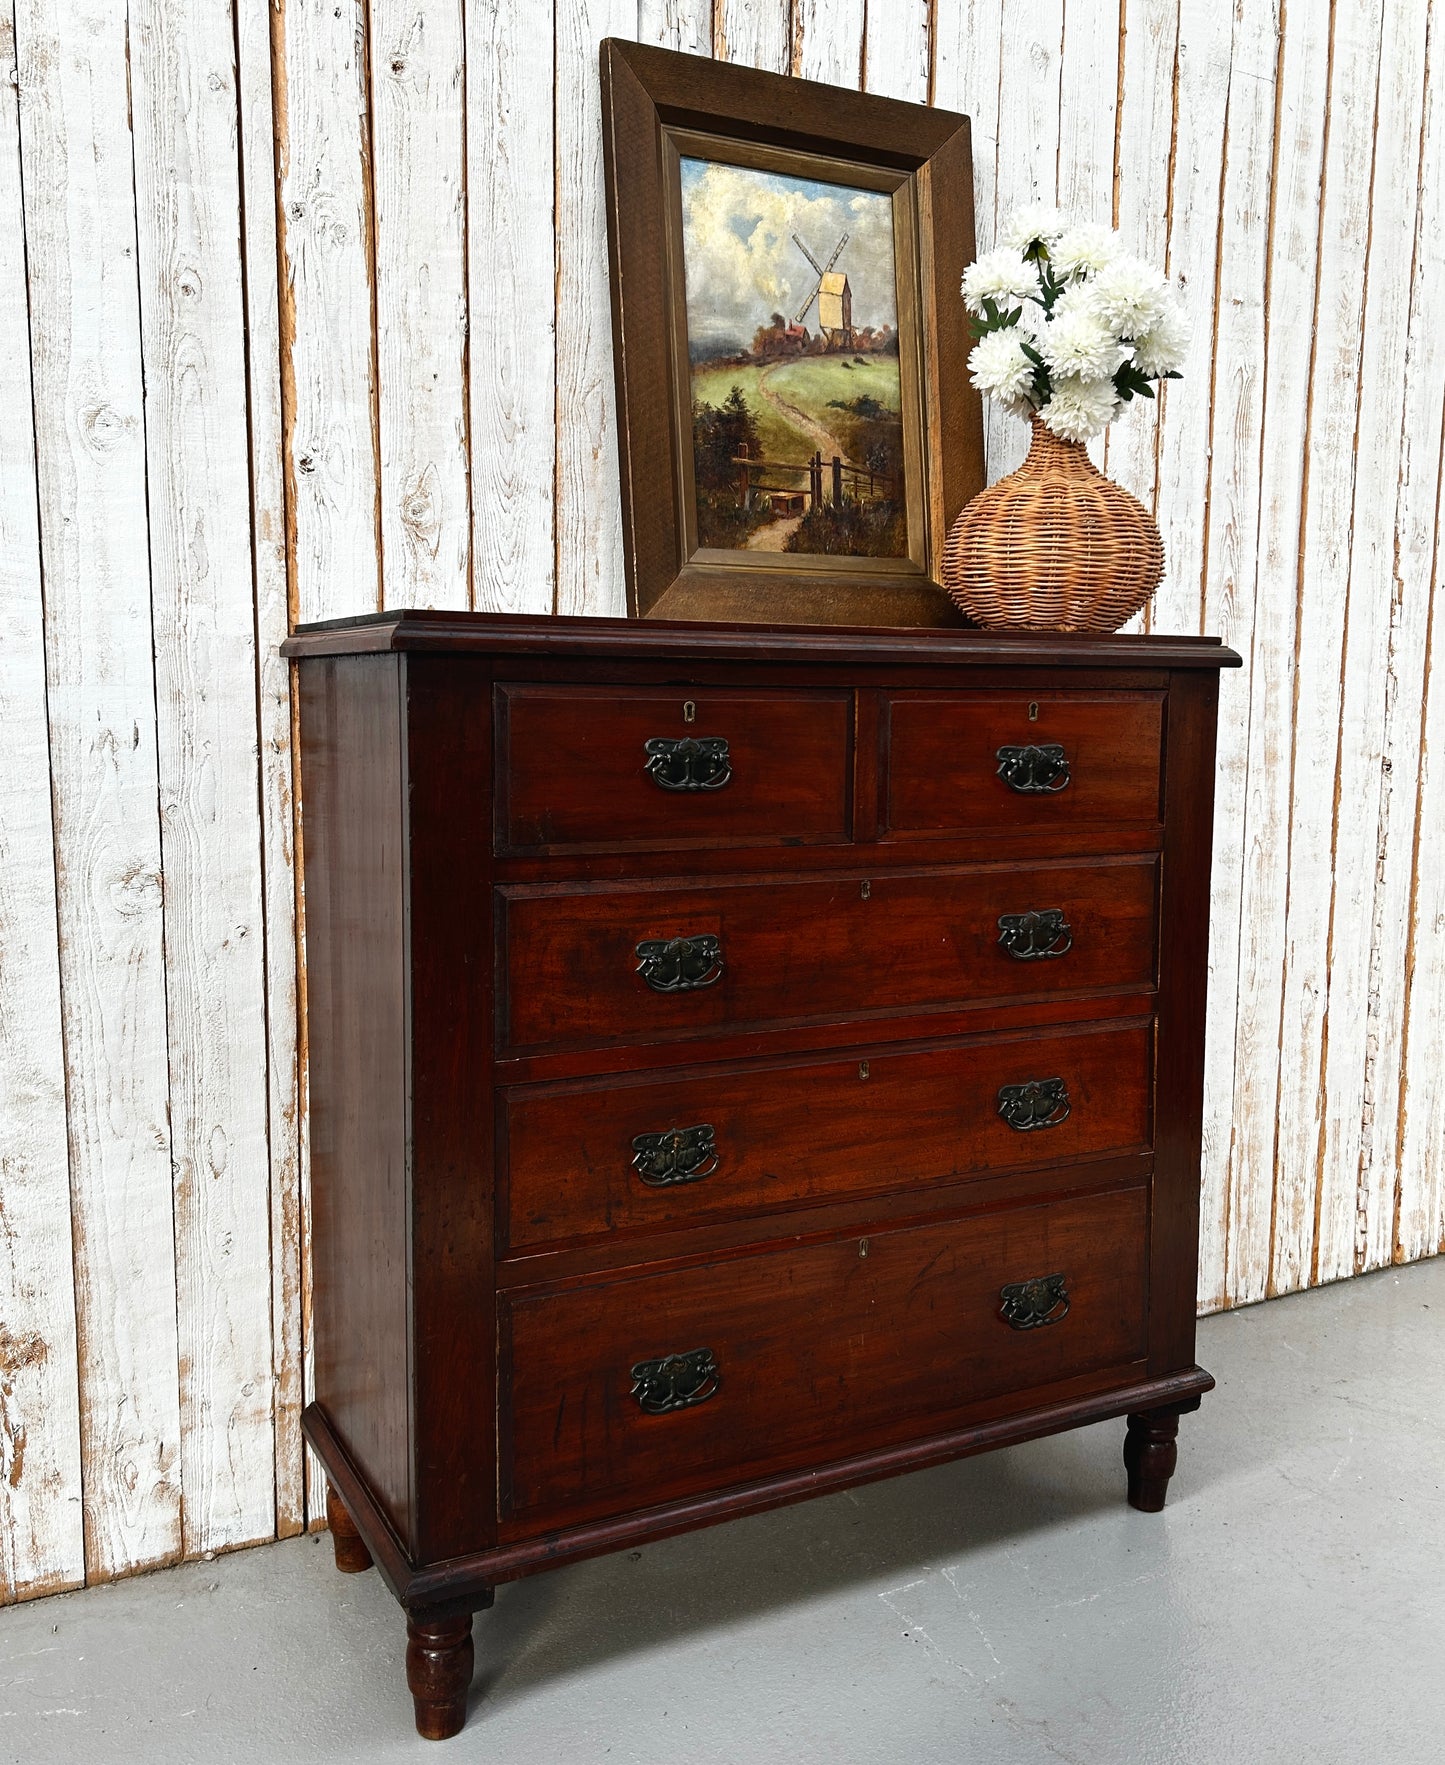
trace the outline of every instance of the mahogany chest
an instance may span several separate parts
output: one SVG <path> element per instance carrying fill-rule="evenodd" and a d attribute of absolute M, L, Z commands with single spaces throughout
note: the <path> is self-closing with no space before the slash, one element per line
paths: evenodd
<path fill-rule="evenodd" d="M 378 1566 L 409 1615 L 408 1673 L 420 1732 L 439 1738 L 462 1726 L 471 1671 L 471 1616 L 507 1578 L 838 1487 L 1111 1416 L 1125 1416 L 1129 1500 L 1162 1507 L 1179 1419 L 1213 1383 L 1194 1361 L 1201 1095 L 1218 670 L 1238 658 L 1209 638 L 1039 637 L 405 613 L 302 629 L 286 647 L 299 662 L 314 1272 L 315 1397 L 303 1425 L 326 1470 L 339 1566 Z"/>

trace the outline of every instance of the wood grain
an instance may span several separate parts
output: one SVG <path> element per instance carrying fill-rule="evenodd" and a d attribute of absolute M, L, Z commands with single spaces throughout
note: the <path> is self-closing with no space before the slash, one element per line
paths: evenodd
<path fill-rule="evenodd" d="M 1341 681 L 1341 735 L 1335 787 L 1336 813 L 1332 855 L 1333 897 L 1329 946 L 1331 1023 L 1322 1082 L 1327 1099 L 1320 1251 L 1323 1269 L 1348 1274 L 1379 1267 L 1392 1259 L 1395 1223 L 1393 1183 L 1382 1179 L 1394 1166 L 1393 1132 L 1397 1109 L 1398 1046 L 1381 1061 L 1385 975 L 1401 973 L 1400 918 L 1386 918 L 1379 873 L 1389 838 L 1387 794 L 1394 780 L 1385 772 L 1388 678 L 1397 540 L 1395 499 L 1379 494 L 1377 482 L 1398 483 L 1401 477 L 1406 363 L 1418 199 L 1426 33 L 1426 11 L 1418 5 L 1383 0 L 1371 133 L 1373 160 L 1369 193 L 1369 237 L 1354 458 L 1371 462 L 1368 473 L 1356 468 Z M 1335 1223 L 1330 1238 L 1322 1229 L 1325 1218 Z"/>
<path fill-rule="evenodd" d="M 563 613 L 618 614 L 626 608 L 617 444 L 597 47 L 603 37 L 636 37 L 637 0 L 556 0 L 556 136 L 555 277 L 558 321 L 556 380 L 556 610 Z"/>
<path fill-rule="evenodd" d="M 1281 1259 L 1281 1251 L 1299 1241 L 1298 1221 L 1314 1197 L 1275 1190 L 1282 997 L 1290 868 L 1290 792 L 1295 686 L 1296 604 L 1305 566 L 1299 547 L 1304 477 L 1297 444 L 1308 422 L 1312 353 L 1310 327 L 1273 322 L 1265 355 L 1256 596 L 1252 636 L 1252 690 L 1248 711 L 1247 789 L 1240 807 L 1242 857 L 1238 994 L 1232 1060 L 1240 1076 L 1233 1094 L 1231 1142 L 1218 1155 L 1228 1160 L 1228 1194 L 1245 1198 L 1257 1225 L 1266 1204 L 1272 1208 L 1269 1281 L 1276 1287 L 1299 1284 L 1292 1251 Z M 1289 16 L 1281 47 L 1267 274 L 1270 308 L 1312 309 L 1318 267 L 1320 184 L 1323 168 L 1329 65 L 1329 19 L 1307 9 Z"/>
<path fill-rule="evenodd" d="M 476 607 L 513 613 L 551 611 L 555 592 L 556 334 L 553 93 L 555 72 L 553 32 L 537 30 L 535 0 L 468 0 L 466 15 L 468 306 L 473 585 Z"/>
<path fill-rule="evenodd" d="M 1445 597 L 1437 593 L 1441 463 L 1440 413 L 1445 410 L 1445 336 L 1432 317 L 1434 295 L 1445 277 L 1445 178 L 1429 172 L 1445 163 L 1445 14 L 1437 0 L 1430 13 L 1421 144 L 1421 175 L 1406 361 L 1402 464 L 1396 519 L 1398 544 L 1387 699 L 1385 803 L 1387 844 L 1377 914 L 1381 938 L 1394 937 L 1396 961 L 1384 969 L 1380 1005 L 1381 1038 L 1376 1067 L 1377 1162 L 1397 1168 L 1394 1259 L 1402 1262 L 1437 1252 L 1445 1238 L 1445 1092 L 1436 1080 L 1439 1047 L 1445 1044 L 1445 867 L 1427 857 L 1445 822 L 1445 696 L 1435 687 L 1429 663 L 1445 653 Z"/>
<path fill-rule="evenodd" d="M 302 1203 L 298 1031 L 296 876 L 290 668 L 278 652 L 289 626 L 279 284 L 277 275 L 276 150 L 268 0 L 241 0 L 236 22 L 250 463 L 260 829 L 263 901 L 270 1213 L 271 1347 L 275 1449 L 275 1505 L 277 1536 L 289 1536 L 305 1527 L 305 1481 L 300 1423 L 304 1343 L 301 1302 Z"/>
<path fill-rule="evenodd" d="M 313 6 L 302 0 L 280 0 L 277 41 L 284 77 L 279 89 L 280 185 L 284 261 L 282 296 L 287 391 L 287 462 L 294 554 L 294 616 L 303 619 L 326 618 L 382 605 L 383 560 L 378 450 L 371 142 L 365 0 Z"/>
<path fill-rule="evenodd" d="M 1350 991 L 1346 974 L 1331 975 L 1330 948 L 1336 808 L 1350 559 L 1350 527 L 1339 515 L 1352 501 L 1359 420 L 1365 284 L 1360 271 L 1360 245 L 1369 228 L 1369 181 L 1351 174 L 1372 151 L 1381 18 L 1380 0 L 1371 0 L 1335 15 L 1322 198 L 1310 414 L 1305 443 L 1309 453 L 1302 522 L 1290 832 L 1290 877 L 1282 1019 L 1277 1170 L 1280 1195 L 1301 1198 L 1305 1204 L 1276 1226 L 1275 1262 L 1280 1271 L 1297 1270 L 1299 1283 L 1353 1272 L 1360 1113 L 1357 1066 L 1340 1147 L 1330 1124 L 1334 1102 L 1323 1094 L 1331 1034 L 1351 1034 L 1345 1018 L 1333 1026 L 1332 988 Z M 1234 1296 L 1263 1295 L 1266 1273 L 1253 1243 L 1230 1288 Z M 1364 945 L 1341 960 L 1356 971 L 1368 969 L 1368 931 Z"/>
<path fill-rule="evenodd" d="M 66 1057 L 87 1578 L 102 1579 L 177 1557 L 181 1550 L 181 1451 L 161 841 L 148 548 L 145 418 L 125 17 L 101 1 L 21 0 L 16 9 L 30 306 L 41 316 L 33 358 L 35 410 L 59 415 L 40 424 L 37 437 L 61 990 Z"/>
<path fill-rule="evenodd" d="M 375 319 L 384 605 L 465 608 L 471 604 L 468 402 L 468 282 L 465 258 L 466 147 L 463 0 L 368 0 L 375 242 Z"/>
<path fill-rule="evenodd" d="M 890 4 L 866 8 L 866 29 L 863 47 L 863 89 L 914 103 L 929 102 L 931 66 L 931 0 L 895 0 Z"/>
<path fill-rule="evenodd" d="M 0 6 L 0 334 L 10 341 L 0 355 L 0 495 L 0 628 L 5 632 L 0 682 L 0 726 L 6 730 L 6 767 L 0 775 L 0 1320 L 0 1603 L 76 1585 L 84 1579 L 78 1374 L 66 1127 L 66 1094 L 51 801 L 43 588 L 39 533 L 19 135 L 13 10 Z"/>
<path fill-rule="evenodd" d="M 846 87 L 860 87 L 863 65 L 866 0 L 793 0 L 793 42 L 790 71 L 801 77 Z"/>
<path fill-rule="evenodd" d="M 718 58 L 777 73 L 790 72 L 792 49 L 788 0 L 713 0 L 713 53 Z"/>
<path fill-rule="evenodd" d="M 132 11 L 131 80 L 150 524 L 150 558 L 162 860 L 181 1408 L 185 1549 L 196 1554 L 268 1536 L 274 1532 L 265 1009 L 260 841 L 231 835 L 256 815 L 258 751 L 242 263 L 236 226 L 237 156 L 234 38 L 229 17 L 176 0 L 143 0 Z"/>

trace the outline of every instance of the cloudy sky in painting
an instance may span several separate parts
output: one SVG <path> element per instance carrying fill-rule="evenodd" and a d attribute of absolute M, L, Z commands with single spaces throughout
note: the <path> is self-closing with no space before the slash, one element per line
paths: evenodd
<path fill-rule="evenodd" d="M 749 343 L 755 330 L 777 309 L 791 322 L 817 277 L 791 237 L 796 232 L 819 262 L 824 263 L 845 231 L 850 238 L 835 268 L 848 272 L 855 326 L 896 325 L 891 199 L 885 194 L 697 159 L 682 159 L 681 174 L 689 335 L 695 356 L 700 345 L 721 351 Z M 803 322 L 815 333 L 818 325 L 816 302 Z"/>

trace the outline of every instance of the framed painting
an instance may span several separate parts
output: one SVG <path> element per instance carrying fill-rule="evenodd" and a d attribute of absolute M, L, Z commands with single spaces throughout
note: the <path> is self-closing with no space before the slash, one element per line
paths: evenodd
<path fill-rule="evenodd" d="M 984 485 L 981 405 L 965 373 L 969 341 L 958 282 L 974 251 L 968 119 L 946 112 L 611 39 L 601 44 L 604 136 L 628 611 L 642 617 L 760 622 L 913 625 L 963 622 L 938 582 L 938 562 L 952 517 Z"/>

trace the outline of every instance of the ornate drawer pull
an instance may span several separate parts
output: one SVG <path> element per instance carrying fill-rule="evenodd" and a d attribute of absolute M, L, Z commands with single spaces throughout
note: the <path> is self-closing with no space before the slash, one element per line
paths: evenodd
<path fill-rule="evenodd" d="M 998 1094 L 998 1112 L 1011 1128 L 1020 1131 L 1030 1131 L 1055 1127 L 1063 1123 L 1070 1115 L 1071 1107 L 1064 1078 L 1056 1077 L 1000 1087 Z"/>
<path fill-rule="evenodd" d="M 1061 1272 L 1003 1286 L 1000 1291 L 1001 1315 L 1013 1329 L 1025 1330 L 1062 1321 L 1070 1309 L 1070 1299 L 1066 1285 L 1066 1275 Z"/>
<path fill-rule="evenodd" d="M 1025 960 L 1058 957 L 1067 953 L 1072 947 L 1072 932 L 1062 909 L 1047 909 L 998 917 L 999 943 L 1014 959 Z"/>
<path fill-rule="evenodd" d="M 1055 794 L 1070 783 L 1070 766 L 1062 745 L 1054 743 L 1031 745 L 1005 745 L 996 749 L 997 775 L 1010 789 L 1021 794 Z"/>
<path fill-rule="evenodd" d="M 660 788 L 676 792 L 717 790 L 726 785 L 732 776 L 727 739 L 715 737 L 687 738 L 650 738 L 643 743 L 647 758 L 645 770 Z"/>
<path fill-rule="evenodd" d="M 645 1185 L 660 1188 L 695 1182 L 711 1174 L 717 1169 L 719 1161 L 713 1125 L 707 1123 L 684 1128 L 670 1128 L 661 1132 L 640 1134 L 633 1139 L 633 1165 Z"/>
<path fill-rule="evenodd" d="M 700 989 L 714 984 L 724 971 L 719 937 L 710 933 L 667 939 L 642 940 L 634 948 L 639 959 L 637 971 L 649 987 L 658 992 L 674 992 Z"/>
<path fill-rule="evenodd" d="M 630 1369 L 633 1384 L 630 1394 L 646 1414 L 661 1415 L 700 1404 L 714 1395 L 720 1387 L 720 1373 L 711 1350 L 705 1347 L 682 1353 L 639 1362 Z"/>

